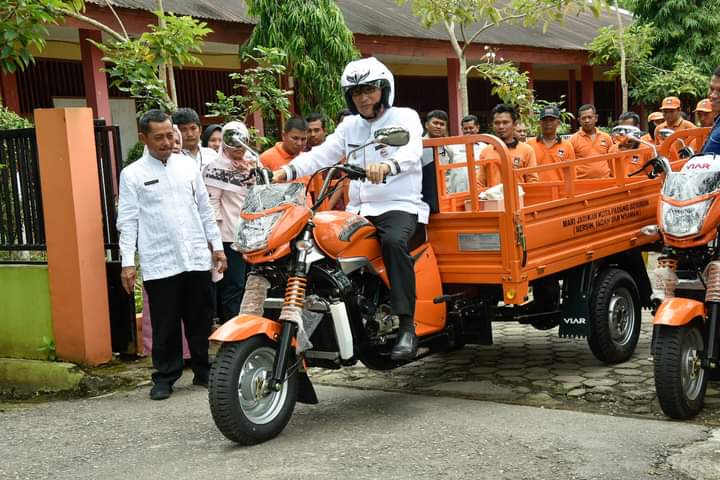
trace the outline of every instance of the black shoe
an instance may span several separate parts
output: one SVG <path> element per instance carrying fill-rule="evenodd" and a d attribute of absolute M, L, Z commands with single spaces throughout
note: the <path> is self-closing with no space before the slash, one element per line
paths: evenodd
<path fill-rule="evenodd" d="M 166 399 L 170 397 L 172 393 L 172 387 L 166 384 L 155 384 L 152 388 L 149 395 L 152 400 L 162 400 Z"/>
<path fill-rule="evenodd" d="M 396 360 L 411 360 L 415 359 L 417 352 L 417 339 L 414 330 L 400 329 L 396 342 L 391 352 L 391 359 Z"/>
<path fill-rule="evenodd" d="M 195 375 L 192 381 L 192 384 L 197 386 L 201 386 L 207 388 L 208 388 L 208 381 L 209 381 L 207 376 L 201 376 Z"/>

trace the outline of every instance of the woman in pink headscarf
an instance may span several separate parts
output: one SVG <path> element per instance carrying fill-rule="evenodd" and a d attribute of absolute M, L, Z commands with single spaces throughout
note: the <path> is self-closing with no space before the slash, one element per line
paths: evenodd
<path fill-rule="evenodd" d="M 217 158 L 204 169 L 203 177 L 222 237 L 225 253 L 228 260 L 228 266 L 221 280 L 217 283 L 220 297 L 219 317 L 222 324 L 238 314 L 244 290 L 246 275 L 246 264 L 241 254 L 231 249 L 231 245 L 234 239 L 244 200 L 250 185 L 254 184 L 252 169 L 255 164 L 255 158 L 247 151 L 248 133 L 247 127 L 241 122 L 235 121 L 226 124 L 222 130 L 222 141 Z"/>

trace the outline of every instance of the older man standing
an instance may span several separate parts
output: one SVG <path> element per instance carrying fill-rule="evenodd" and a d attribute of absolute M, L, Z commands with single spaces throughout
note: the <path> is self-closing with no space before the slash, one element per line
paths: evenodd
<path fill-rule="evenodd" d="M 208 354 L 211 304 L 210 291 L 210 270 L 214 267 L 221 273 L 227 266 L 221 238 L 200 172 L 192 158 L 172 153 L 174 133 L 170 118 L 160 110 L 150 110 L 142 116 L 139 123 L 141 141 L 147 146 L 147 152 L 137 161 L 125 168 L 121 175 L 117 227 L 120 234 L 120 248 L 122 263 L 122 285 L 128 293 L 132 293 L 136 277 L 135 254 L 137 245 L 145 288 L 148 294 L 153 332 L 153 385 L 149 397 L 157 401 L 171 396 L 173 383 L 181 377 L 183 366 L 181 335 L 181 321 L 183 322 L 190 350 L 195 385 L 207 386 L 209 370 Z"/>

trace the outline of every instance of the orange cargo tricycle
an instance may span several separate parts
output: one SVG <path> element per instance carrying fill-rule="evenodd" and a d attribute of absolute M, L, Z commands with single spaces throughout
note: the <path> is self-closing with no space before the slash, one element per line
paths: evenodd
<path fill-rule="evenodd" d="M 492 345 L 492 321 L 515 321 L 541 329 L 559 328 L 560 336 L 586 338 L 595 356 L 606 363 L 622 362 L 632 356 L 640 331 L 640 309 L 649 306 L 651 287 L 639 249 L 658 240 L 658 235 L 642 235 L 639 230 L 654 218 L 659 189 L 657 180 L 624 177 L 629 152 L 593 158 L 589 161 L 609 161 L 617 177 L 597 180 L 576 180 L 574 170 L 587 159 L 516 170 L 504 144 L 494 136 L 476 135 L 425 140 L 425 147 L 432 150 L 435 160 L 423 173 L 434 177 L 437 201 L 427 229 L 419 227 L 411 245 L 417 279 L 416 330 L 419 342 L 418 357 L 462 347 L 466 343 Z M 306 370 L 310 367 L 337 369 L 360 362 L 373 369 L 388 370 L 404 364 L 389 357 L 398 327 L 389 311 L 389 286 L 374 226 L 361 216 L 341 211 L 322 211 L 321 204 L 332 195 L 336 178 L 363 179 L 364 170 L 348 165 L 336 165 L 321 171 L 326 176 L 310 207 L 302 184 L 258 184 L 249 191 L 238 229 L 236 246 L 252 266 L 240 315 L 220 327 L 210 338 L 222 344 L 210 375 L 209 398 L 213 420 L 226 437 L 241 444 L 255 444 L 277 436 L 290 420 L 296 401 L 313 404 L 318 401 Z M 498 149 L 504 195 L 501 200 L 480 200 L 476 169 L 486 166 L 474 158 L 472 144 L 482 140 Z M 375 143 L 399 146 L 408 140 L 403 129 L 385 129 L 361 150 Z M 440 164 L 439 146 L 466 146 L 465 162 Z M 446 193 L 446 179 L 452 170 L 462 170 L 467 179 L 467 192 Z M 559 169 L 561 182 L 521 183 L 524 174 Z"/>

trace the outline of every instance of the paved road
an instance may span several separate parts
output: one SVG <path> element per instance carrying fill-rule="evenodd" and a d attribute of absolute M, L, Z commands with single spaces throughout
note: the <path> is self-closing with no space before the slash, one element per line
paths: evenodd
<path fill-rule="evenodd" d="M 171 399 L 160 403 L 148 400 L 148 387 L 95 399 L 48 403 L 0 413 L 0 479 L 194 479 L 198 478 L 307 479 L 515 479 L 689 479 L 669 467 L 665 458 L 683 446 L 707 438 L 708 433 L 698 425 L 573 412 L 434 396 L 425 396 L 332 387 L 319 387 L 320 406 L 299 406 L 285 433 L 272 442 L 249 448 L 238 447 L 226 440 L 215 428 L 210 417 L 204 388 L 188 386 L 188 374 Z"/>
<path fill-rule="evenodd" d="M 565 339 L 557 337 L 557 330 L 539 331 L 530 326 L 513 323 L 497 323 L 493 324 L 494 346 L 469 346 L 459 351 L 433 355 L 393 371 L 379 372 L 366 369 L 362 364 L 337 371 L 314 369 L 312 375 L 314 382 L 329 385 L 424 393 L 439 393 L 471 398 L 567 409 L 665 419 L 655 396 L 654 365 L 650 350 L 652 334 L 652 318 L 647 310 L 643 314 L 641 336 L 634 355 L 625 363 L 609 366 L 595 359 L 584 339 Z M 720 426 L 720 382 L 711 382 L 707 391 L 705 408 L 695 421 L 711 426 Z"/>

